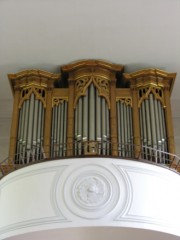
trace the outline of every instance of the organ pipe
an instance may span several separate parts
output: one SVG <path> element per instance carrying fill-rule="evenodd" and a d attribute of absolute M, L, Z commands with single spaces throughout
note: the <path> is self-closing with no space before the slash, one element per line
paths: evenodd
<path fill-rule="evenodd" d="M 149 98 L 150 98 L 149 104 L 150 106 L 150 116 L 151 124 L 152 138 L 153 148 L 157 148 L 157 142 L 156 133 L 157 135 L 155 120 L 155 111 L 154 107 L 153 94 L 150 94 Z"/>
<path fill-rule="evenodd" d="M 133 152 L 132 132 L 132 119 L 131 106 L 124 103 L 125 102 L 117 101 L 116 105 L 117 107 L 117 113 L 118 133 L 119 151 L 119 156 L 124 157 L 131 157 Z"/>
<path fill-rule="evenodd" d="M 95 96 L 94 87 L 92 83 L 90 86 L 90 90 L 89 88 L 90 91 L 89 96 L 90 94 L 89 107 L 89 141 L 95 140 Z"/>
<path fill-rule="evenodd" d="M 101 98 L 98 93 L 97 91 L 96 93 L 96 130 L 97 140 L 100 141 L 102 140 L 101 135 L 102 137 L 101 130 L 101 117 L 102 119 L 101 115 L 102 117 L 101 110 Z"/>
<path fill-rule="evenodd" d="M 85 96 L 83 98 L 83 121 L 82 126 L 83 124 L 83 137 L 82 135 L 83 141 L 87 141 L 88 129 L 88 91 L 87 91 Z"/>
<path fill-rule="evenodd" d="M 75 154 L 80 154 L 84 153 L 87 154 L 91 154 L 96 153 L 106 155 L 109 151 L 106 149 L 110 147 L 107 143 L 109 140 L 109 110 L 105 98 L 99 96 L 98 89 L 92 83 L 86 91 L 86 95 L 79 98 L 75 111 L 75 135 L 76 143 L 78 146 L 78 152 Z M 83 137 L 78 138 L 79 134 Z M 80 116 L 81 120 L 79 121 Z"/>
<path fill-rule="evenodd" d="M 63 143 L 62 141 L 64 151 L 62 153 L 64 157 L 66 154 L 66 141 L 67 127 L 67 103 L 65 100 L 64 105 L 64 119 L 63 117 L 64 125 L 64 129 L 63 127 L 64 131 L 63 138 Z"/>
<path fill-rule="evenodd" d="M 23 164 L 32 162 L 41 158 L 42 148 L 44 121 L 44 110 L 41 101 L 37 100 L 34 93 L 32 93 L 28 99 L 24 101 L 21 107 L 19 116 L 18 137 L 17 152 L 16 163 L 21 163 Z"/>
<path fill-rule="evenodd" d="M 51 139 L 52 137 L 52 142 L 53 146 L 51 146 L 51 157 L 59 157 L 66 156 L 66 150 L 67 150 L 66 146 L 67 124 L 67 102 L 65 101 L 60 101 L 59 104 L 54 106 L 53 109 L 52 128 L 51 135 L 52 133 Z"/>

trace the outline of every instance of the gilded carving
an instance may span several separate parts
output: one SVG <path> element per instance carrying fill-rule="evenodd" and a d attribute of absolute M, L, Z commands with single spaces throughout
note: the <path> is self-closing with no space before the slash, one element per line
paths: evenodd
<path fill-rule="evenodd" d="M 21 90 L 20 102 L 19 103 L 19 108 L 21 108 L 24 101 L 29 99 L 32 93 L 34 93 L 35 96 L 37 100 L 43 101 L 42 102 L 45 109 L 46 105 L 46 90 L 43 88 L 38 87 L 34 86 L 26 88 L 25 88 Z"/>
<path fill-rule="evenodd" d="M 163 89 L 159 87 L 153 86 L 147 86 L 139 89 L 139 93 L 138 98 L 139 98 L 138 102 L 138 106 L 139 108 L 143 100 L 148 99 L 150 93 L 153 93 L 155 98 L 158 100 L 160 100 L 160 101 L 165 108 L 165 103 L 164 98 Z"/>
<path fill-rule="evenodd" d="M 104 97 L 106 100 L 108 104 L 109 109 L 110 107 L 109 90 L 110 86 L 109 85 L 109 80 L 106 78 L 99 76 L 93 76 L 93 73 L 91 76 L 87 76 L 82 78 L 79 78 L 75 83 L 75 96 L 74 107 L 75 109 L 78 100 L 80 96 L 85 96 L 86 94 L 87 89 L 90 85 L 92 83 L 95 85 L 98 90 L 99 95 Z"/>
<path fill-rule="evenodd" d="M 55 96 L 52 100 L 52 107 L 57 106 L 60 104 L 61 104 L 65 101 L 68 101 L 68 98 L 56 97 Z"/>
<path fill-rule="evenodd" d="M 77 100 L 78 100 L 80 96 L 84 96 L 86 95 L 86 91 L 88 87 L 91 83 L 92 81 L 92 77 L 90 76 L 89 76 L 82 78 L 78 79 L 75 83 L 75 96 L 74 107 L 76 106 Z"/>
<path fill-rule="evenodd" d="M 128 106 L 128 105 L 132 107 L 132 98 L 128 97 L 122 97 L 124 98 L 118 97 L 116 98 L 116 102 L 121 101 L 119 102 L 123 103 Z"/>
<path fill-rule="evenodd" d="M 94 84 L 97 88 L 100 96 L 103 96 L 107 101 L 109 109 L 110 108 L 110 104 L 109 93 L 110 95 L 109 88 L 110 88 L 109 81 L 108 79 L 101 77 L 94 77 L 93 80 Z"/>

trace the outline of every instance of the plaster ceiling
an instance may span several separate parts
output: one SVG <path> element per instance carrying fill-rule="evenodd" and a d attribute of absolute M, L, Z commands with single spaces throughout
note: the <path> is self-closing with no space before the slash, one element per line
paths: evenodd
<path fill-rule="evenodd" d="M 166 71 L 178 73 L 175 84 L 172 96 L 172 100 L 180 100 L 180 0 L 91 0 L 31 0 L 0 0 L 0 101 L 13 98 L 7 77 L 7 73 L 15 73 L 22 70 L 36 68 L 54 72 L 59 72 L 59 66 L 75 60 L 86 59 L 102 59 L 125 65 L 125 72 L 130 72 L 151 67 L 159 68 Z"/>

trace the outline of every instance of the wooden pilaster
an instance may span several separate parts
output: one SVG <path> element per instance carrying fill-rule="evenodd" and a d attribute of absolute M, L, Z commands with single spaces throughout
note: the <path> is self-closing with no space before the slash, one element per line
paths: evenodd
<path fill-rule="evenodd" d="M 68 105 L 68 120 L 67 137 L 67 156 L 73 156 L 74 137 L 74 106 L 73 108 L 74 104 L 74 81 L 69 79 L 69 95 L 68 100 L 69 98 Z"/>
<path fill-rule="evenodd" d="M 113 80 L 111 80 L 110 91 L 110 107 L 111 105 L 110 114 L 110 124 L 111 134 L 111 138 L 112 156 L 118 156 L 118 142 L 117 127 L 117 123 L 116 106 L 116 83 L 115 76 Z"/>
<path fill-rule="evenodd" d="M 17 137 L 18 129 L 19 112 L 19 106 L 20 94 L 20 90 L 21 89 L 17 88 L 14 93 L 14 102 L 13 106 L 12 121 L 11 126 L 10 139 L 9 156 L 9 162 L 10 164 L 13 160 L 14 162 L 14 158 L 16 151 Z"/>
<path fill-rule="evenodd" d="M 133 135 L 134 143 L 134 156 L 135 158 L 139 158 L 141 148 L 140 133 L 140 128 L 139 117 L 138 100 L 138 91 L 137 89 L 133 87 L 132 90 L 132 102 L 133 118 L 133 131 L 134 137 Z"/>
<path fill-rule="evenodd" d="M 167 138 L 168 148 L 168 152 L 174 154 L 175 152 L 174 135 L 173 124 L 172 119 L 172 115 L 170 99 L 170 92 L 168 87 L 165 87 L 164 90 L 165 106 L 166 106 L 165 109 L 166 128 Z"/>
<path fill-rule="evenodd" d="M 44 133 L 44 150 L 46 158 L 49 158 L 50 157 L 50 153 L 51 137 L 51 129 L 52 113 L 52 88 L 49 88 L 47 91 L 46 105 L 45 116 Z"/>

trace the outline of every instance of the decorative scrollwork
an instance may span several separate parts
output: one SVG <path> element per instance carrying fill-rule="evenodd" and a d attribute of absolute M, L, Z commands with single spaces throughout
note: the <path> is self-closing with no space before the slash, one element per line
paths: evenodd
<path fill-rule="evenodd" d="M 130 97 L 123 97 L 125 98 L 118 97 L 117 99 L 116 97 L 116 102 L 120 101 L 122 103 L 126 104 L 128 107 L 128 105 L 132 107 L 132 98 Z"/>
<path fill-rule="evenodd" d="M 86 91 L 88 87 L 91 83 L 92 81 L 92 77 L 90 76 L 86 76 L 88 77 L 84 77 L 79 79 L 75 82 L 75 96 L 74 107 L 76 106 L 77 100 L 78 100 L 80 96 L 84 96 L 86 95 Z"/>
<path fill-rule="evenodd" d="M 86 94 L 87 89 L 90 85 L 92 83 L 95 85 L 98 90 L 99 95 L 104 97 L 106 100 L 108 104 L 109 109 L 110 107 L 110 101 L 109 96 L 110 92 L 109 89 L 110 87 L 109 80 L 103 77 L 95 76 L 94 77 L 92 73 L 92 76 L 85 77 L 78 79 L 75 83 L 75 96 L 74 107 L 75 109 L 78 100 L 80 96 L 85 96 Z"/>
<path fill-rule="evenodd" d="M 68 100 L 67 98 L 58 97 L 54 97 L 52 100 L 52 107 L 57 106 L 60 104 L 61 104 L 65 101 L 69 101 Z"/>
<path fill-rule="evenodd" d="M 95 77 L 97 76 L 93 77 L 93 82 L 97 88 L 100 96 L 103 96 L 107 101 L 109 107 L 110 109 L 110 98 L 109 100 L 110 89 L 109 91 L 110 87 L 109 80 L 105 78 L 101 77 Z"/>
<path fill-rule="evenodd" d="M 165 103 L 164 98 L 163 89 L 155 86 L 145 86 L 147 87 L 140 88 L 138 92 L 139 95 L 138 96 L 139 98 L 138 105 L 139 108 L 143 100 L 148 99 L 150 93 L 153 93 L 156 99 L 159 100 L 160 100 L 160 101 L 165 108 Z"/>
<path fill-rule="evenodd" d="M 35 96 L 37 100 L 43 101 L 42 102 L 45 109 L 46 105 L 46 90 L 43 88 L 39 88 L 35 86 L 30 86 L 32 87 L 25 88 L 21 90 L 20 102 L 19 103 L 19 108 L 21 108 L 24 101 L 29 99 L 32 93 L 34 93 Z"/>

